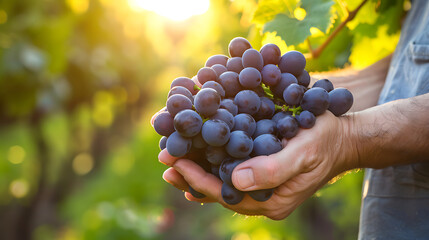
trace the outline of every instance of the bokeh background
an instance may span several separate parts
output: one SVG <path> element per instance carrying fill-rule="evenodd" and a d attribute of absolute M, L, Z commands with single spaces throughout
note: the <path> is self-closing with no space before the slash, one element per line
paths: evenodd
<path fill-rule="evenodd" d="M 0 5 L 0 239 L 24 239 L 232 239 L 236 240 L 295 239 L 357 239 L 363 171 L 349 173 L 336 183 L 326 186 L 283 221 L 274 221 L 261 217 L 247 217 L 238 215 L 216 204 L 200 204 L 186 201 L 181 192 L 163 181 L 161 177 L 166 167 L 157 161 L 159 138 L 149 124 L 152 114 L 164 106 L 171 81 L 178 76 L 193 77 L 204 64 L 206 59 L 213 54 L 228 54 L 227 47 L 230 40 L 238 36 L 247 37 L 257 50 L 265 43 L 277 43 L 283 52 L 296 48 L 308 55 L 308 71 L 333 71 L 343 67 L 363 68 L 393 52 L 399 37 L 400 21 L 411 6 L 410 1 L 398 0 L 259 0 L 189 0 L 183 1 L 107 0 L 1 0 Z M 344 21 L 348 21 L 320 54 L 313 54 Z M 359 8 L 355 18 L 347 20 L 351 11 Z"/>

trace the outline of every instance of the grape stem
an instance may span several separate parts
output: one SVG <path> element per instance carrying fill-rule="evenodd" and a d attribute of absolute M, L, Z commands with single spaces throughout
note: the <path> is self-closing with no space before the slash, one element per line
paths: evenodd
<path fill-rule="evenodd" d="M 346 19 L 339 25 L 336 28 L 332 33 L 317 49 L 313 49 L 310 42 L 309 38 L 307 38 L 307 42 L 311 54 L 311 58 L 315 59 L 319 57 L 324 50 L 335 37 L 346 25 L 349 22 L 353 20 L 359 11 L 365 4 L 368 0 L 363 0 L 360 4 L 355 10 L 351 11 L 350 12 L 347 8 L 348 15 Z"/>
<path fill-rule="evenodd" d="M 202 89 L 195 84 L 193 88 L 195 89 L 193 90 L 198 90 L 198 91 Z"/>

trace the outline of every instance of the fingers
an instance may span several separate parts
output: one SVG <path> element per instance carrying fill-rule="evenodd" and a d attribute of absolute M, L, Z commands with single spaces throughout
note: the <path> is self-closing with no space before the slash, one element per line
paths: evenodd
<path fill-rule="evenodd" d="M 172 185 L 177 188 L 183 191 L 188 191 L 188 184 L 185 180 L 182 175 L 173 168 L 168 168 L 165 172 L 164 170 L 163 176 L 162 176 L 164 180 Z"/>
<path fill-rule="evenodd" d="M 235 168 L 232 175 L 232 180 L 235 187 L 240 190 L 245 191 L 273 188 L 278 186 L 299 173 L 299 169 L 298 162 L 294 154 L 290 153 L 286 147 L 285 149 L 275 154 L 268 156 L 261 156 L 250 159 L 242 163 Z"/>
<path fill-rule="evenodd" d="M 173 166 L 173 165 L 177 159 L 180 159 L 177 157 L 171 156 L 168 152 L 166 148 L 159 153 L 158 158 L 160 162 L 168 166 Z"/>

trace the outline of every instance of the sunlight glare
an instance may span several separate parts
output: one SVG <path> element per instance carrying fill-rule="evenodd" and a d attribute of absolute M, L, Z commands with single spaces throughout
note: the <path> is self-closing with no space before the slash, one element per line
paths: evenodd
<path fill-rule="evenodd" d="M 147 10 L 175 21 L 181 21 L 191 17 L 195 15 L 199 15 L 205 13 L 208 9 L 210 4 L 208 0 L 181 0 L 183 1 L 171 0 L 129 0 L 129 4 L 133 9 L 138 10 Z"/>

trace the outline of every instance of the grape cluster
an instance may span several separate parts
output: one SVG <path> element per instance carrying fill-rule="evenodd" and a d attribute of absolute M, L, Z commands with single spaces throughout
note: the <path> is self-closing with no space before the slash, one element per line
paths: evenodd
<path fill-rule="evenodd" d="M 303 54 L 298 51 L 290 51 L 282 55 L 278 46 L 274 44 L 266 44 L 259 51 L 255 50 L 246 38 L 236 37 L 229 44 L 229 57 L 222 55 L 211 56 L 193 78 L 179 77 L 172 82 L 166 105 L 154 118 L 153 125 L 157 133 L 163 136 L 160 141 L 160 149 L 166 148 L 169 154 L 176 157 L 182 157 L 193 160 L 204 169 L 221 179 L 223 183 L 221 193 L 225 202 L 232 205 L 240 202 L 245 194 L 234 187 L 231 178 L 232 172 L 236 166 L 252 157 L 276 153 L 282 149 L 281 139 L 290 139 L 297 135 L 299 128 L 313 128 L 317 116 L 328 110 L 338 117 L 347 112 L 353 104 L 353 96 L 346 88 L 334 89 L 333 84 L 327 79 L 318 80 L 309 89 L 310 75 L 305 69 L 306 60 Z M 273 189 L 245 192 L 257 201 L 267 201 L 273 193 Z M 189 186 L 189 191 L 195 198 L 204 198 L 204 195 Z"/>

